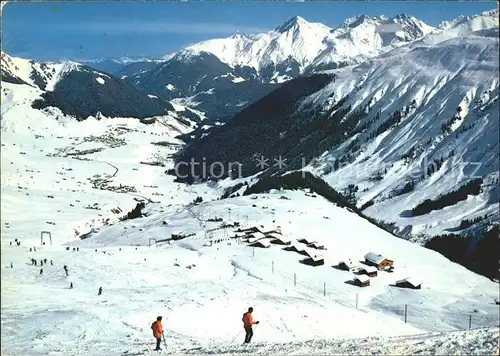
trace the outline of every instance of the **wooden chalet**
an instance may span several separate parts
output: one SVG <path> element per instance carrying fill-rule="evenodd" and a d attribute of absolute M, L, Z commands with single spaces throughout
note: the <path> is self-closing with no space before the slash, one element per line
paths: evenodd
<path fill-rule="evenodd" d="M 267 236 L 260 232 L 254 232 L 252 233 L 247 235 L 249 239 L 254 240 L 258 240 L 266 238 L 266 237 Z"/>
<path fill-rule="evenodd" d="M 284 236 L 280 235 L 277 236 L 279 237 L 275 237 L 271 238 L 270 242 L 273 244 L 282 245 L 291 245 L 292 241 L 288 238 Z M 270 236 L 272 235 L 268 235 L 268 237 Z"/>
<path fill-rule="evenodd" d="M 370 277 L 376 277 L 377 275 L 378 270 L 376 267 L 372 266 L 364 266 L 366 267 L 361 267 L 358 271 L 359 274 L 362 275 L 366 275 Z"/>
<path fill-rule="evenodd" d="M 338 264 L 338 268 L 343 270 L 348 271 L 354 272 L 360 269 L 361 267 L 361 265 L 357 262 L 355 262 L 351 259 L 347 259 L 349 260 L 340 261 Z"/>
<path fill-rule="evenodd" d="M 376 267 L 379 270 L 384 270 L 388 269 L 392 267 L 394 261 L 387 258 L 382 255 L 372 252 L 370 252 L 365 255 L 365 264 Z"/>
<path fill-rule="evenodd" d="M 292 244 L 288 246 L 283 248 L 283 250 L 287 251 L 296 252 L 298 253 L 300 251 L 298 247 Z"/>
<path fill-rule="evenodd" d="M 310 257 L 302 260 L 300 262 L 307 265 L 312 266 L 317 266 L 324 265 L 325 263 L 324 261 L 324 257 L 319 255 L 314 255 Z"/>
<path fill-rule="evenodd" d="M 317 242 L 309 244 L 308 243 L 307 247 L 319 250 L 326 250 L 325 246 L 323 245 L 318 244 Z"/>
<path fill-rule="evenodd" d="M 269 241 L 270 240 L 260 239 L 262 240 L 255 241 L 249 244 L 248 246 L 252 247 L 265 248 L 269 248 L 271 245 Z"/>
<path fill-rule="evenodd" d="M 417 289 L 421 289 L 422 282 L 420 279 L 408 277 L 408 278 L 403 279 L 398 281 L 396 281 L 395 285 L 398 287 L 402 288 Z"/>
<path fill-rule="evenodd" d="M 354 284 L 360 287 L 365 287 L 370 286 L 370 279 L 368 276 L 364 275 L 359 275 L 354 278 Z"/>
<path fill-rule="evenodd" d="M 300 239 L 296 240 L 300 243 L 302 243 L 308 245 L 313 244 L 317 244 L 318 242 L 314 240 L 305 238 Z"/>

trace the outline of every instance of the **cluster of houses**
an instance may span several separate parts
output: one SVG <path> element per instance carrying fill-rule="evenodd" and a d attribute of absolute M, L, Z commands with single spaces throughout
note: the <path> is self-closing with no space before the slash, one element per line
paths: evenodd
<path fill-rule="evenodd" d="M 268 248 L 274 245 L 282 245 L 284 251 L 295 252 L 306 257 L 298 262 L 311 266 L 320 266 L 325 264 L 323 253 L 321 252 L 327 249 L 316 241 L 304 238 L 295 241 L 281 234 L 280 228 L 268 229 L 261 227 L 254 226 L 247 228 L 240 228 L 236 230 L 233 239 L 239 239 L 243 242 L 247 243 L 247 246 L 261 248 Z M 385 271 L 390 273 L 394 271 L 394 261 L 380 254 L 373 252 L 369 252 L 364 257 L 364 261 L 354 261 L 351 259 L 340 261 L 336 268 L 351 272 L 355 275 L 352 282 L 355 286 L 366 287 L 370 286 L 371 278 L 377 277 L 379 271 Z M 394 286 L 404 288 L 417 289 L 421 289 L 422 281 L 416 278 L 410 277 L 395 282 Z"/>
<path fill-rule="evenodd" d="M 236 230 L 236 234 L 232 238 L 238 238 L 247 243 L 249 247 L 268 248 L 274 245 L 282 245 L 284 250 L 298 253 L 306 257 L 298 262 L 312 266 L 317 266 L 324 265 L 324 258 L 321 252 L 317 252 L 314 250 L 325 250 L 325 247 L 316 241 L 305 239 L 297 240 L 297 243 L 293 243 L 291 239 L 281 234 L 280 228 L 268 230 L 262 227 L 251 227 L 249 228 Z"/>
<path fill-rule="evenodd" d="M 370 278 L 378 276 L 378 271 L 394 272 L 394 261 L 380 254 L 369 252 L 364 257 L 364 262 L 355 262 L 351 259 L 339 262 L 337 268 L 351 272 L 355 274 L 353 281 L 354 284 L 360 287 L 365 287 L 370 286 Z M 394 286 L 404 288 L 417 289 L 421 289 L 422 281 L 413 277 L 409 277 L 395 282 Z"/>

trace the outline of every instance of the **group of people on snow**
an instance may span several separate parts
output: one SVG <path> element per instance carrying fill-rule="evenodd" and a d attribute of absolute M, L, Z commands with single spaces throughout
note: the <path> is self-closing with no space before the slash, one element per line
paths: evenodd
<path fill-rule="evenodd" d="M 256 325 L 260 323 L 260 321 L 255 321 L 252 315 L 253 311 L 253 307 L 249 307 L 247 312 L 244 313 L 242 318 L 243 326 L 245 332 L 245 336 L 244 343 L 250 343 L 253 336 L 253 325 Z M 153 331 L 153 336 L 156 340 L 156 346 L 154 350 L 157 351 L 163 350 L 160 347 L 162 336 L 164 340 L 164 334 L 162 322 L 162 316 L 158 316 L 156 320 L 152 323 L 151 328 Z"/>
<path fill-rule="evenodd" d="M 49 262 L 47 258 L 45 258 L 40 260 L 40 266 L 42 267 L 48 263 Z M 64 271 L 66 276 L 69 276 L 68 266 L 64 264 L 63 269 Z M 35 258 L 31 258 L 31 264 L 35 266 L 38 266 L 38 262 Z M 98 290 L 98 295 L 102 295 L 103 290 L 100 286 Z M 36 252 L 36 247 L 30 247 L 30 252 Z M 70 282 L 70 287 L 68 288 L 73 289 L 74 287 L 73 282 Z M 40 275 L 44 274 L 43 273 L 43 268 L 41 268 L 39 272 Z M 52 266 L 54 265 L 53 260 L 50 260 L 50 265 Z M 73 248 L 73 251 L 79 251 L 79 250 L 78 246 L 77 248 Z M 9 267 L 13 268 L 13 263 L 11 262 Z M 67 250 L 69 250 L 69 247 L 67 247 Z M 18 242 L 17 238 L 15 241 Z M 11 244 L 12 246 L 12 241 Z"/>

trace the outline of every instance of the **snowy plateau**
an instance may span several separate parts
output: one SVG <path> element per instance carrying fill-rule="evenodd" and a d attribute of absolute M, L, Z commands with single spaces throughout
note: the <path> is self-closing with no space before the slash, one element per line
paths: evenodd
<path fill-rule="evenodd" d="M 201 182 L 189 185 L 164 172 L 174 167 L 174 155 L 187 144 L 182 139 L 197 129 L 207 131 L 205 112 L 190 108 L 186 101 L 163 102 L 156 93 L 136 91 L 113 76 L 76 63 L 42 64 L 2 54 L 1 111 L 1 356 L 82 355 L 241 355 L 424 354 L 499 355 L 499 284 L 447 259 L 442 254 L 397 236 L 373 224 L 363 215 L 305 189 L 274 189 L 261 193 L 223 197 L 227 190 L 247 180 L 253 185 L 258 178 Z M 451 151 L 463 161 L 477 159 L 485 165 L 480 174 L 488 183 L 498 179 L 498 13 L 494 12 L 458 19 L 433 28 L 420 23 L 413 39 L 401 34 L 381 39 L 392 47 L 368 44 L 374 51 L 356 53 L 354 63 L 326 72 L 335 75 L 335 80 L 297 102 L 297 108 L 321 107 L 326 112 L 348 94 L 351 109 L 370 108 L 385 115 L 404 105 L 406 114 L 398 125 L 378 134 L 361 133 L 317 156 L 315 163 L 306 168 L 340 191 L 347 185 L 339 171 L 325 172 L 322 166 L 336 150 L 343 150 L 358 136 L 364 150 L 347 166 L 367 174 L 358 176 L 360 186 L 359 205 L 376 200 L 364 214 L 403 226 L 407 221 L 390 213 L 410 208 L 422 200 L 456 188 L 456 180 L 446 164 L 417 190 L 401 196 L 384 196 L 413 168 L 398 158 L 415 146 L 408 158 L 450 156 Z M 112 115 L 114 108 L 83 118 L 67 114 L 65 105 L 40 108 L 32 104 L 58 90 L 61 82 L 74 89 L 71 80 L 84 80 L 99 93 L 103 86 L 110 95 L 125 88 L 129 97 L 145 107 L 157 105 L 152 118 Z M 432 236 L 455 226 L 463 218 L 489 214 L 492 223 L 498 216 L 498 183 L 483 187 L 482 193 L 452 206 L 413 219 L 410 223 L 423 236 Z M 370 251 L 393 261 L 393 269 L 376 271 L 364 288 L 356 284 Z M 254 309 L 254 338 L 250 344 L 242 345 L 244 334 L 241 317 L 251 305 Z M 161 314 L 165 333 L 164 351 L 156 353 L 150 325 Z M 304 65 L 337 53 L 313 47 L 311 55 L 304 47 L 296 61 Z M 258 62 L 250 52 L 249 57 L 221 57 L 230 65 L 241 62 L 256 68 L 277 57 L 268 55 Z M 282 33 L 297 24 L 320 36 L 332 36 L 322 25 L 309 26 L 297 19 L 274 32 Z M 383 180 L 369 181 L 378 160 L 391 166 Z M 372 20 L 363 17 L 349 20 L 335 32 L 365 24 L 369 29 Z M 421 282 L 420 289 L 403 288 L 395 283 L 405 279 Z M 448 119 L 458 114 L 442 134 L 440 114 Z M 234 84 L 246 83 L 240 75 L 225 77 Z M 175 90 L 178 83 L 163 82 L 160 87 Z M 234 122 L 218 126 L 217 132 L 231 129 Z M 206 50 L 207 42 L 185 51 Z M 82 70 L 89 75 L 68 77 Z M 341 261 L 353 267 L 343 271 Z"/>

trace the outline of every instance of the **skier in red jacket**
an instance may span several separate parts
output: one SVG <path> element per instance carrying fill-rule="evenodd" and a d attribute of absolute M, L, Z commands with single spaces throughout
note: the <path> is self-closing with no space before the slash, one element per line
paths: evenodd
<path fill-rule="evenodd" d="M 251 307 L 250 306 L 247 312 L 243 314 L 242 320 L 244 325 L 244 329 L 246 333 L 244 343 L 250 343 L 251 339 L 252 339 L 253 333 L 252 326 L 255 324 L 259 324 L 259 321 L 254 321 L 252 316 L 253 308 Z"/>
<path fill-rule="evenodd" d="M 163 334 L 163 330 L 161 320 L 162 322 L 162 316 L 158 316 L 156 321 L 152 323 L 151 327 L 153 331 L 153 335 L 156 339 L 156 346 L 155 351 L 157 351 L 161 350 L 160 346 L 162 334 Z"/>

